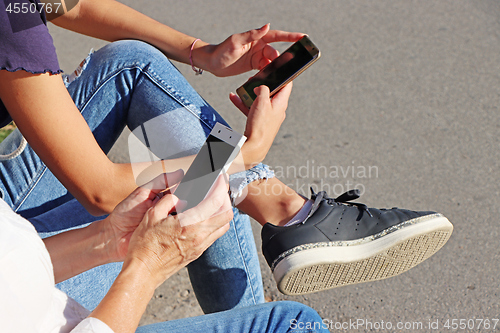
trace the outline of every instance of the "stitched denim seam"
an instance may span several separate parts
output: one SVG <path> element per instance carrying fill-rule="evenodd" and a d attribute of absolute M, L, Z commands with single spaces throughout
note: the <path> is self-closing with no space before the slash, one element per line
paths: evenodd
<path fill-rule="evenodd" d="M 238 246 L 243 263 L 248 276 L 247 278 L 249 281 L 249 285 L 252 293 L 252 297 L 255 305 L 256 303 L 257 305 L 256 296 L 256 292 L 253 285 L 251 275 L 250 277 L 251 272 L 249 268 L 243 252 L 242 249 L 242 245 L 240 239 L 239 234 L 237 230 L 235 220 L 234 222 L 234 218 L 232 221 L 234 225 L 234 231 L 236 235 L 236 239 L 238 243 Z"/>
<path fill-rule="evenodd" d="M 26 201 L 28 197 L 35 188 L 38 183 L 47 170 L 47 167 L 42 161 L 43 165 L 37 173 L 36 171 L 36 176 L 31 179 L 33 180 L 30 181 L 26 191 L 19 196 L 20 201 L 21 200 L 18 204 L 14 205 L 14 211 L 17 212 L 25 201 Z"/>
<path fill-rule="evenodd" d="M 186 109 L 202 122 L 207 128 L 211 129 L 214 127 L 209 124 L 198 114 L 198 110 L 192 106 L 195 105 L 181 95 L 178 91 L 174 89 L 169 85 L 157 74 L 152 69 L 148 68 L 144 73 L 145 75 L 149 77 L 151 81 L 164 91 L 182 106 Z"/>

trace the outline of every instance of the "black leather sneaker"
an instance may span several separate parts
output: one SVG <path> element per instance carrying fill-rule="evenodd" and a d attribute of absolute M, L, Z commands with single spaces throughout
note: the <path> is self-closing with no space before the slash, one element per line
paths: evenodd
<path fill-rule="evenodd" d="M 288 295 L 300 295 L 352 284 L 378 280 L 401 274 L 425 260 L 438 251 L 447 241 L 451 235 L 454 226 L 443 215 L 433 212 L 417 212 L 395 208 L 389 209 L 381 209 L 367 208 L 365 204 L 349 202 L 359 198 L 359 190 L 351 190 L 335 199 L 326 197 L 326 192 L 312 193 L 313 205 L 308 217 L 304 222 L 287 227 L 274 226 L 268 223 L 262 228 L 262 243 L 263 253 L 272 271 L 280 291 Z"/>

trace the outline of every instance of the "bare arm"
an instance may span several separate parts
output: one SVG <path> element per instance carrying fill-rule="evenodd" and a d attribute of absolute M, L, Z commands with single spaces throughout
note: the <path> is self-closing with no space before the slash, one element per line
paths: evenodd
<path fill-rule="evenodd" d="M 178 31 L 151 18 L 125 5 L 113 0 L 80 0 L 76 6 L 67 13 L 61 16 L 53 18 L 52 22 L 60 27 L 93 37 L 109 41 L 115 41 L 125 39 L 135 39 L 144 41 L 153 45 L 164 52 L 169 58 L 185 63 L 189 63 L 190 48 L 195 38 Z M 304 34 L 269 29 L 269 24 L 260 28 L 241 33 L 232 35 L 220 44 L 209 44 L 203 41 L 198 41 L 193 51 L 193 61 L 195 65 L 218 76 L 227 76 L 240 74 L 255 69 L 260 69 L 277 57 L 279 53 L 269 44 L 275 42 L 294 42 L 300 39 Z"/>
<path fill-rule="evenodd" d="M 105 230 L 105 222 L 101 221 L 90 224 L 86 228 L 72 230 L 50 237 L 43 239 L 44 243 L 50 254 L 54 270 L 55 283 L 61 282 L 97 266 L 116 261 L 111 259 L 111 252 L 109 249 L 111 240 L 105 238 L 108 234 Z"/>
<path fill-rule="evenodd" d="M 118 202 L 125 198 L 136 187 L 130 164 L 116 164 L 111 162 L 98 145 L 91 131 L 66 90 L 60 75 L 41 74 L 35 75 L 21 71 L 14 72 L 0 71 L 0 98 L 25 137 L 35 151 L 66 188 L 80 201 L 88 211 L 96 215 L 100 215 L 111 212 Z"/>
<path fill-rule="evenodd" d="M 164 25 L 145 15 L 123 4 L 113 0 L 79 0 L 77 5 L 67 13 L 51 20 L 51 22 L 63 28 L 83 34 L 108 41 L 115 41 L 125 39 L 135 39 L 144 41 L 156 46 L 172 59 L 186 63 L 189 63 L 189 53 L 191 44 L 195 38 Z M 198 53 L 210 52 L 210 48 L 208 44 L 200 41 L 196 45 Z M 206 59 L 207 54 L 197 54 L 197 59 Z"/>

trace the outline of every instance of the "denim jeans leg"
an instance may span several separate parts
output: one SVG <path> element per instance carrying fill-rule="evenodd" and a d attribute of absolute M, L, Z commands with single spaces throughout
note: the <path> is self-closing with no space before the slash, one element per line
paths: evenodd
<path fill-rule="evenodd" d="M 256 246 L 248 216 L 240 213 L 235 209 L 235 216 L 230 225 L 230 229 L 197 259 L 188 265 L 188 272 L 196 296 L 200 305 L 205 313 L 211 313 L 239 307 L 243 307 L 257 304 L 264 303 L 264 297 L 261 273 L 258 258 L 256 258 Z"/>
<path fill-rule="evenodd" d="M 252 333 L 272 333 L 276 332 L 303 333 L 320 333 L 329 332 L 328 327 L 316 311 L 311 308 L 296 302 L 283 301 L 279 302 L 273 302 L 242 308 L 201 316 L 170 321 L 140 327 L 135 331 L 138 333 L 162 333 L 166 332 L 179 333 L 183 332 L 200 333 L 216 332 L 221 333 L 247 332 Z"/>
<path fill-rule="evenodd" d="M 99 142 L 100 132 L 99 127 L 113 116 L 123 120 L 132 131 L 151 120 L 162 125 L 148 133 L 148 144 L 157 149 L 153 152 L 161 158 L 180 157 L 197 153 L 216 122 L 227 124 L 224 120 L 189 84 L 176 68 L 156 49 L 145 43 L 134 41 L 124 41 L 111 44 L 91 55 L 83 72 L 68 88 L 74 97 L 85 118 L 93 118 L 89 124 Z M 188 267 L 190 278 L 202 309 L 207 313 L 265 302 L 256 248 L 248 216 L 239 213 L 236 209 L 230 230 L 200 257 Z M 93 109 L 115 109 L 114 115 L 99 116 Z M 108 105 L 114 96 L 120 96 L 120 107 L 114 104 Z M 255 177 L 256 171 L 247 171 L 251 177 Z M 259 170 L 258 175 L 269 176 Z"/>
<path fill-rule="evenodd" d="M 161 114 L 165 127 L 157 136 L 160 146 L 165 147 L 165 156 L 172 157 L 195 154 L 216 122 L 227 123 L 194 90 L 162 53 L 148 44 L 136 41 L 122 41 L 107 45 L 87 58 L 80 74 L 75 80 L 67 83 L 68 90 L 89 126 L 102 149 L 107 152 L 126 125 L 132 130 Z M 263 302 L 263 291 L 257 254 L 247 216 L 236 213 L 231 230 L 227 236 L 218 241 L 220 246 L 228 251 L 207 250 L 207 254 L 189 268 L 198 266 L 199 272 L 190 274 L 194 285 L 200 293 L 198 297 L 204 311 L 211 312 Z M 32 178 L 22 185 L 19 192 L 26 196 L 18 212 L 27 213 L 36 227 L 47 233 L 59 231 L 95 220 L 97 218 L 83 214 L 86 221 L 76 216 L 76 222 L 69 218 L 62 218 L 64 211 L 81 211 L 79 205 L 43 164 L 39 162 Z M 108 269 L 106 265 L 85 276 L 80 276 L 60 287 L 91 310 L 100 300 L 107 290 L 106 282 L 113 281 L 119 268 Z M 234 291 L 231 297 L 216 300 L 200 286 L 220 282 L 226 272 L 239 272 L 230 279 L 226 279 L 220 292 Z M 202 266 L 212 271 L 211 275 L 201 274 Z M 7 167 L 2 173 L 8 179 L 11 171 Z M 25 153 L 34 154 L 28 147 Z M 89 286 L 89 294 L 84 286 Z M 48 212 L 41 217 L 42 212 Z"/>

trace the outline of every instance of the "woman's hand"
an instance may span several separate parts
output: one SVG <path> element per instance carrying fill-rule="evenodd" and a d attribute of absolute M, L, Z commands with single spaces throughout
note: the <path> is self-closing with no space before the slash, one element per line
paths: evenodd
<path fill-rule="evenodd" d="M 266 23 L 263 27 L 245 32 L 232 35 L 223 42 L 214 46 L 211 52 L 210 59 L 207 65 L 210 72 L 217 76 L 230 76 L 240 74 L 255 69 L 261 69 L 277 57 L 280 53 L 272 47 L 269 43 L 278 42 L 296 42 L 305 34 L 274 30 L 270 30 L 270 25 Z"/>
<path fill-rule="evenodd" d="M 183 176 L 182 169 L 172 173 L 160 175 L 150 182 L 138 188 L 117 206 L 111 214 L 103 221 L 104 238 L 108 244 L 109 262 L 124 260 L 128 251 L 129 242 L 132 235 L 148 210 L 158 201 L 160 192 L 180 182 Z"/>
<path fill-rule="evenodd" d="M 171 194 L 166 194 L 146 212 L 141 222 L 131 237 L 128 252 L 124 264 L 125 269 L 129 266 L 140 266 L 148 272 L 153 282 L 157 285 L 163 283 L 166 279 L 201 255 L 213 242 L 224 234 L 229 228 L 229 223 L 233 216 L 226 185 L 223 177 L 219 177 L 210 193 L 199 205 L 175 216 L 170 215 L 178 201 L 177 197 Z"/>
<path fill-rule="evenodd" d="M 280 127 L 286 116 L 286 111 L 288 104 L 289 97 L 291 93 L 293 83 L 291 81 L 271 98 L 269 88 L 265 85 L 253 89 L 257 96 L 249 110 L 235 93 L 230 93 L 230 99 L 236 107 L 238 107 L 247 117 L 246 127 L 244 134 L 247 139 L 241 150 L 244 161 L 245 168 L 251 167 L 263 161 L 269 150 L 278 132 Z"/>

